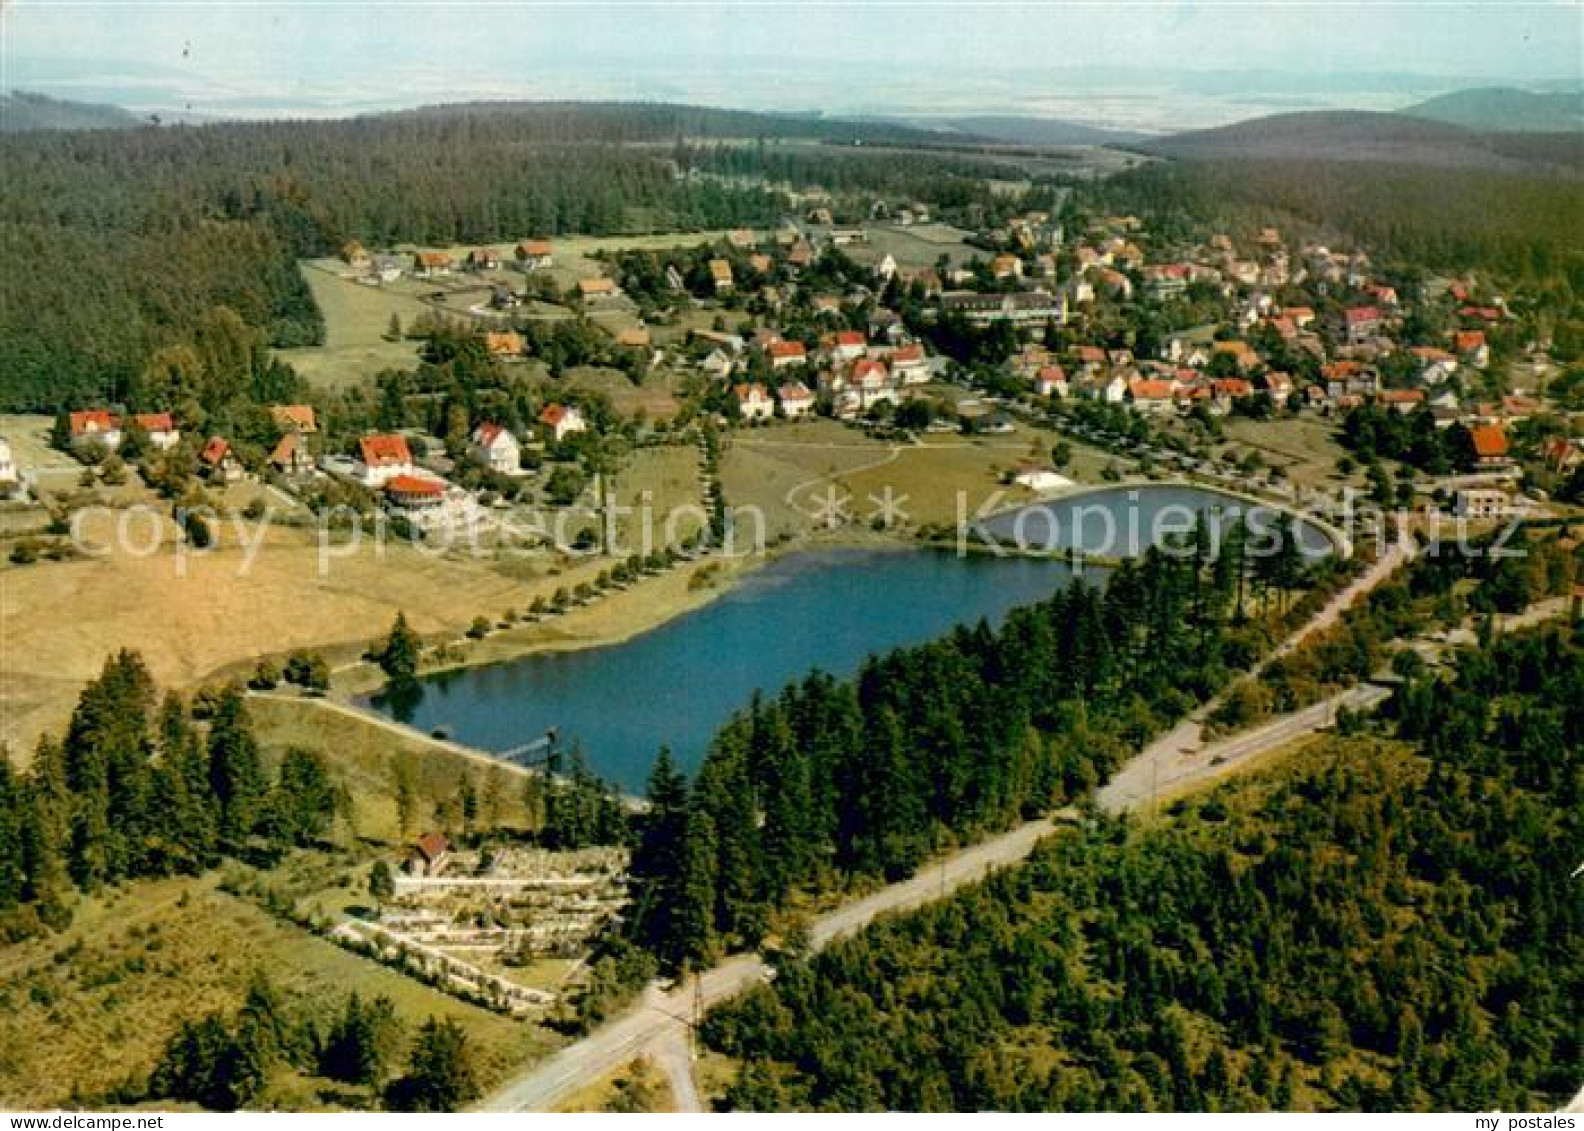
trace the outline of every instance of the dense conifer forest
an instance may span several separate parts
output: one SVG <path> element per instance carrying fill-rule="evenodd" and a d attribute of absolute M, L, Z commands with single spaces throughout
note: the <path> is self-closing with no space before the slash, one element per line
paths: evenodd
<path fill-rule="evenodd" d="M 654 771 L 631 870 L 638 881 L 633 927 L 641 944 L 670 966 L 705 961 L 723 947 L 755 946 L 793 891 L 831 888 L 860 877 L 902 878 L 933 853 L 1087 795 L 1132 749 L 1215 690 L 1265 649 L 1269 625 L 1244 615 L 1253 587 L 1296 589 L 1309 584 L 1296 550 L 1256 559 L 1242 554 L 1235 536 L 1216 554 L 1203 539 L 1120 566 L 1102 589 L 1076 582 L 1047 601 L 1013 612 L 1001 629 L 964 628 L 937 642 L 871 659 L 851 682 L 816 672 L 773 699 L 758 700 L 719 733 L 690 787 L 664 755 Z M 1293 604 L 1289 615 L 1306 615 L 1305 605 Z"/>
<path fill-rule="evenodd" d="M 1452 671 L 1423 671 L 1393 701 L 1389 734 L 1329 737 L 1287 764 L 1180 803 L 1146 824 L 1091 815 L 1042 844 L 1031 860 L 949 900 L 886 922 L 809 960 L 785 960 L 774 983 L 716 1011 L 705 1024 L 707 1042 L 743 1063 L 726 1102 L 749 1109 L 1330 1109 L 1527 1110 L 1563 1102 L 1578 1085 L 1581 911 L 1573 870 L 1583 833 L 1584 661 L 1575 629 L 1558 626 L 1498 640 L 1488 650 L 1463 652 Z"/>
<path fill-rule="evenodd" d="M 313 344 L 323 337 L 322 319 L 296 267 L 296 258 L 333 255 L 351 238 L 373 249 L 403 243 L 444 246 L 546 236 L 767 224 L 783 215 L 785 198 L 741 178 L 828 175 L 843 187 L 866 186 L 949 203 L 966 199 L 966 175 L 936 180 L 950 160 L 863 153 L 835 142 L 934 136 L 896 127 L 657 105 L 522 104 L 448 107 L 327 122 L 266 122 L 7 135 L 0 139 L 0 234 L 6 254 L 0 281 L 0 352 L 8 359 L 0 410 L 48 409 L 121 399 L 150 355 L 163 347 L 191 344 L 194 326 L 217 307 L 228 308 L 277 347 Z M 768 139 L 730 153 L 702 143 L 723 137 Z M 775 154 L 776 138 L 833 144 L 804 146 L 797 157 Z"/>

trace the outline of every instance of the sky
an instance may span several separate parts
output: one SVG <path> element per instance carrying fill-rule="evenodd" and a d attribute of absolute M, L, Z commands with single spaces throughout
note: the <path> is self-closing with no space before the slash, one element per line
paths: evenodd
<path fill-rule="evenodd" d="M 1584 9 L 1579 3 L 1259 0 L 1054 0 L 1044 3 L 855 0 L 788 3 L 718 0 L 664 3 L 558 2 L 325 2 L 174 3 L 0 0 L 0 86 L 219 116 L 265 113 L 314 116 L 474 98 L 647 98 L 769 109 L 880 113 L 1033 112 L 1134 126 L 1172 118 L 1235 117 L 1245 109 L 1340 105 L 1387 108 L 1472 82 L 1524 85 L 1580 79 Z"/>

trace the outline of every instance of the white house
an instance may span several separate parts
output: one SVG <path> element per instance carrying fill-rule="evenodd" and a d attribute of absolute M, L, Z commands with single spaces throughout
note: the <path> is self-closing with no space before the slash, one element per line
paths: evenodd
<path fill-rule="evenodd" d="M 411 476 L 415 472 L 414 463 L 405 437 L 394 434 L 366 436 L 359 441 L 359 458 L 354 465 L 354 476 L 370 489 L 377 489 L 399 476 Z"/>
<path fill-rule="evenodd" d="M 97 441 L 112 451 L 119 447 L 122 437 L 119 421 L 106 410 L 89 410 L 70 413 L 69 419 L 72 442 Z"/>
<path fill-rule="evenodd" d="M 733 389 L 733 395 L 736 401 L 741 419 L 747 421 L 769 419 L 774 415 L 774 401 L 764 386 L 758 383 L 738 384 Z"/>
<path fill-rule="evenodd" d="M 133 420 L 146 435 L 151 446 L 162 451 L 169 450 L 180 442 L 180 433 L 169 413 L 134 414 Z"/>
<path fill-rule="evenodd" d="M 519 443 L 513 434 L 503 426 L 489 421 L 478 425 L 473 431 L 470 438 L 474 455 L 492 472 L 508 475 L 517 474 L 521 469 Z"/>
<path fill-rule="evenodd" d="M 896 348 L 891 354 L 889 360 L 892 376 L 905 385 L 921 384 L 929 382 L 931 376 L 927 360 L 922 346 L 914 344 Z"/>
<path fill-rule="evenodd" d="M 19 478 L 18 472 L 9 443 L 0 437 L 0 485 L 7 486 L 13 485 L 18 482 Z"/>
<path fill-rule="evenodd" d="M 835 334 L 831 351 L 831 358 L 838 364 L 845 364 L 863 357 L 867 348 L 866 338 L 863 333 L 855 331 L 840 331 Z"/>
<path fill-rule="evenodd" d="M 553 440 L 559 443 L 572 434 L 587 431 L 587 424 L 580 411 L 574 406 L 551 404 L 542 411 L 539 420 Z"/>
<path fill-rule="evenodd" d="M 1069 387 L 1065 373 L 1060 366 L 1044 366 L 1038 370 L 1033 380 L 1033 388 L 1036 395 L 1043 397 L 1059 396 L 1064 398 L 1068 395 Z"/>
<path fill-rule="evenodd" d="M 784 415 L 789 419 L 795 419 L 812 413 L 815 409 L 816 397 L 802 382 L 789 382 L 779 387 L 778 392 Z"/>
<path fill-rule="evenodd" d="M 736 369 L 736 361 L 720 348 L 715 348 L 700 364 L 701 370 L 709 376 L 719 379 L 724 379 L 730 376 Z"/>
<path fill-rule="evenodd" d="M 1014 478 L 1014 483 L 1037 493 L 1042 493 L 1072 486 L 1073 481 L 1051 469 L 1029 468 L 1018 473 Z"/>

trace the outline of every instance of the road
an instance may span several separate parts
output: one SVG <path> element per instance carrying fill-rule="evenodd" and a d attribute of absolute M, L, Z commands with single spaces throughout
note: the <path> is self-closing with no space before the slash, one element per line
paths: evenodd
<path fill-rule="evenodd" d="M 733 955 L 695 979 L 690 979 L 668 992 L 651 984 L 637 1005 L 583 1039 L 559 1051 L 488 1098 L 479 1109 L 487 1111 L 547 1111 L 569 1095 L 610 1074 L 640 1054 L 648 1056 L 669 1076 L 673 1075 L 678 1040 L 686 1049 L 689 1022 L 697 1015 L 767 979 L 769 966 L 756 954 Z M 1037 842 L 1054 828 L 1056 818 L 1043 818 L 961 851 L 915 876 L 820 916 L 811 926 L 811 941 L 816 948 L 860 929 L 882 913 L 916 907 L 1025 857 Z M 689 1098 L 678 1096 L 679 1105 Z"/>
<path fill-rule="evenodd" d="M 1366 683 L 1245 732 L 1205 746 L 1178 741 L 1168 747 L 1136 758 L 1123 767 L 1100 791 L 1096 798 L 1103 809 L 1114 813 L 1150 805 L 1157 798 L 1181 792 L 1232 772 L 1246 762 L 1332 724 L 1339 708 L 1362 710 L 1372 708 L 1390 696 L 1386 688 Z"/>
<path fill-rule="evenodd" d="M 690 1019 L 767 978 L 770 969 L 758 955 L 736 955 L 668 992 L 652 984 L 635 1007 L 509 1082 L 480 1106 L 484 1111 L 548 1111 L 570 1094 L 612 1073 L 639 1054 L 651 1057 L 670 1078 L 676 1075 L 678 1040 L 685 1050 Z M 1167 786 L 1177 791 L 1224 774 L 1243 763 L 1330 723 L 1338 706 L 1367 707 L 1385 698 L 1385 690 L 1366 684 L 1198 752 L 1198 718 L 1187 720 L 1122 767 L 1100 794 L 1101 804 L 1114 812 L 1141 806 Z M 917 907 L 1026 857 L 1067 813 L 1023 824 L 1007 833 L 957 852 L 911 877 L 821 915 L 811 925 L 811 940 L 816 949 L 864 927 L 882 913 Z M 1412 556 L 1411 546 L 1400 544 L 1336 596 L 1279 648 L 1277 654 L 1338 619 L 1343 611 Z M 690 1077 L 686 1096 L 678 1095 L 678 1104 L 698 1102 Z M 1194 714 L 1201 718 L 1212 704 Z"/>

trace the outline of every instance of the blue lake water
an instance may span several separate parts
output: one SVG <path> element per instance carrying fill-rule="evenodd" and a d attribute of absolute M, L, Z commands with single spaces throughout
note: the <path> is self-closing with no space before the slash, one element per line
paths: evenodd
<path fill-rule="evenodd" d="M 759 689 L 772 696 L 816 666 L 840 676 L 854 673 L 869 654 L 938 637 L 957 624 L 998 621 L 1012 608 L 1041 600 L 1068 583 L 1073 573 L 1060 563 L 1028 559 L 999 559 L 929 551 L 832 549 L 792 553 L 755 571 L 718 599 L 624 643 L 572 652 L 534 654 L 508 662 L 425 677 L 418 702 L 399 712 L 376 696 L 366 703 L 426 731 L 445 725 L 459 742 L 498 752 L 531 741 L 555 726 L 564 750 L 577 742 L 593 769 L 628 791 L 640 792 L 659 747 L 668 744 L 684 769 L 694 769 L 720 725 Z"/>
<path fill-rule="evenodd" d="M 571 652 L 535 654 L 500 664 L 438 674 L 421 680 L 421 694 L 398 707 L 373 696 L 364 703 L 426 731 L 445 726 L 459 742 L 499 752 L 525 744 L 556 728 L 563 752 L 576 743 L 594 770 L 627 791 L 640 792 L 659 747 L 668 744 L 684 769 L 694 769 L 719 726 L 759 689 L 772 696 L 816 666 L 841 677 L 855 672 L 868 655 L 938 637 L 956 625 L 1000 621 L 1010 609 L 1043 599 L 1072 580 L 1072 569 L 1056 561 L 930 551 L 829 549 L 793 553 L 761 568 L 712 603 L 620 644 Z M 1078 507 L 1111 511 L 1118 530 L 1139 532 L 1123 546 L 1083 534 L 1085 552 L 1122 556 L 1140 551 L 1171 507 L 1236 509 L 1230 497 L 1191 488 L 1110 489 L 1037 506 L 1022 525 L 1031 542 L 1055 531 L 1054 547 L 1068 547 L 1059 532 L 1071 529 Z M 1323 534 L 1311 527 L 1301 533 L 1308 549 L 1319 554 L 1330 547 Z M 987 525 L 1009 529 L 1016 516 L 1003 514 Z M 1105 573 L 1090 567 L 1085 576 L 1099 582 Z"/>
<path fill-rule="evenodd" d="M 1078 550 L 1086 554 L 1115 558 L 1136 556 L 1151 545 L 1190 531 L 1198 514 L 1206 514 L 1212 538 L 1236 517 L 1242 515 L 1249 526 L 1251 548 L 1257 540 L 1277 537 L 1282 511 L 1195 486 L 1152 486 L 1108 488 L 1028 506 L 995 516 L 979 524 L 999 544 L 1037 550 Z M 1330 538 L 1317 526 L 1299 519 L 1293 527 L 1302 553 L 1309 558 L 1323 557 L 1334 550 Z"/>

